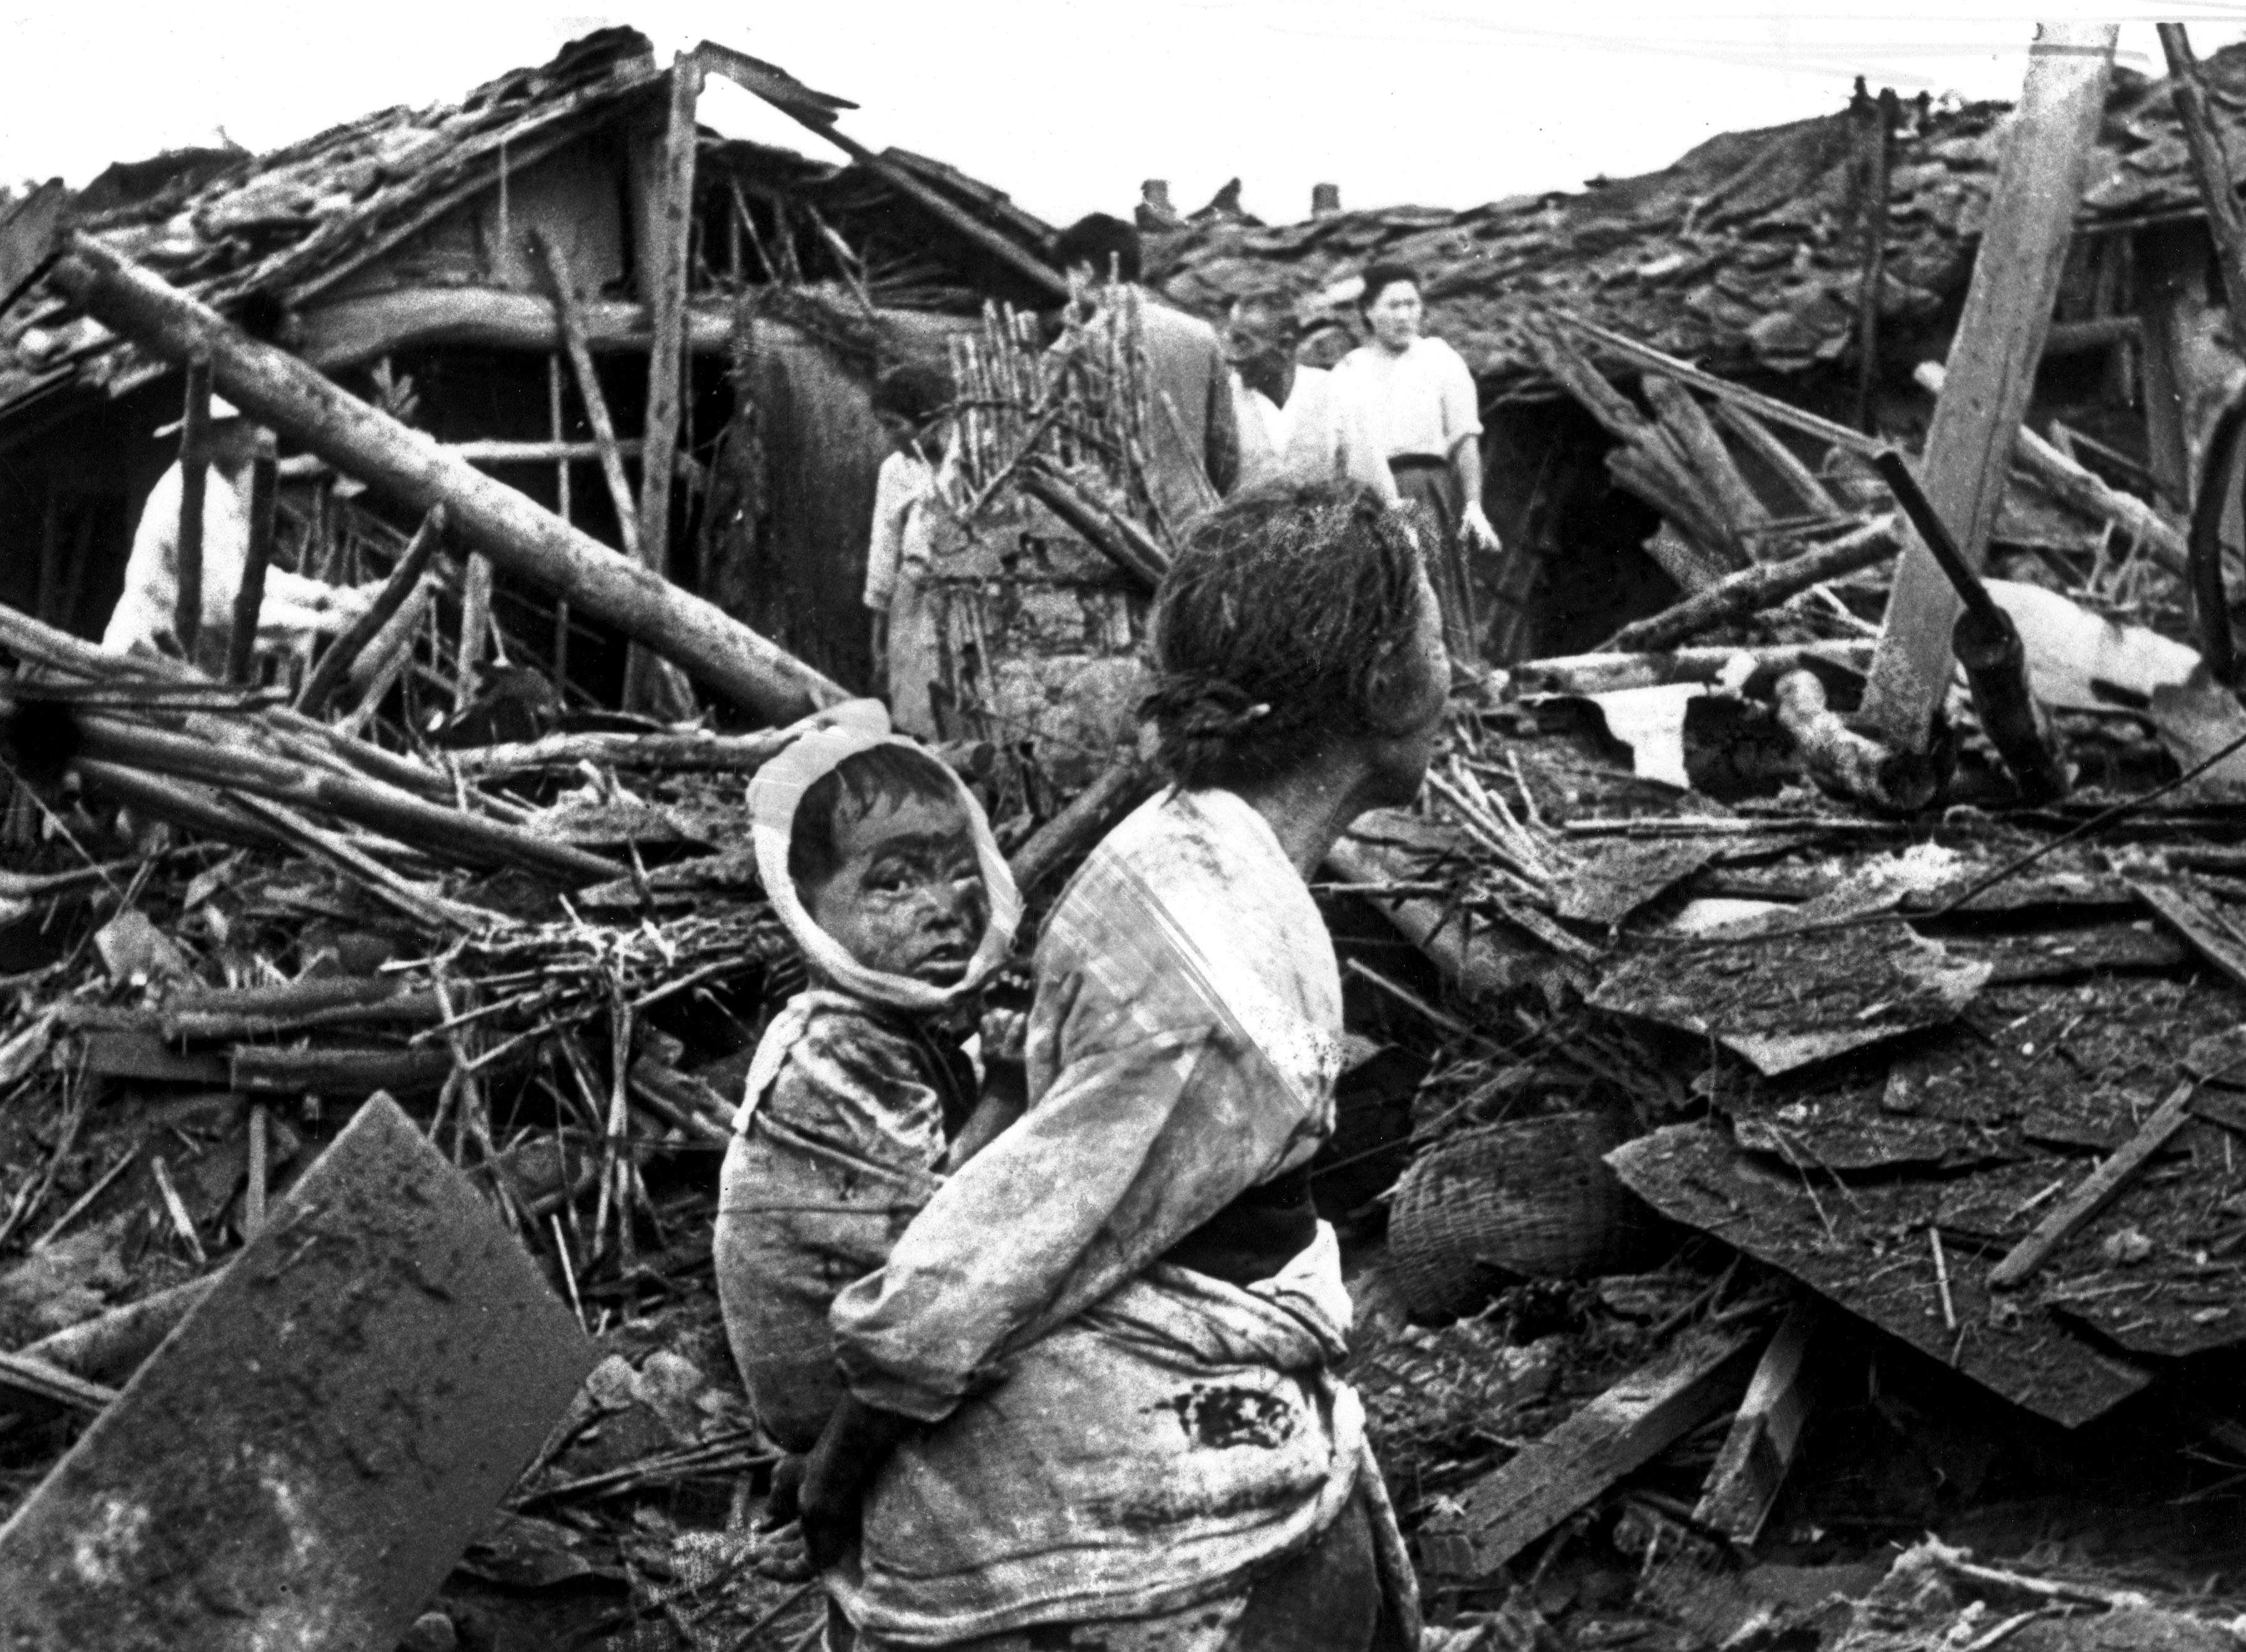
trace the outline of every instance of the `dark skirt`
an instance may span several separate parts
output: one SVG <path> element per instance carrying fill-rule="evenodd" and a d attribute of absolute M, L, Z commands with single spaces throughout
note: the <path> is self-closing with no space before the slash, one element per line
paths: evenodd
<path fill-rule="evenodd" d="M 1402 457 L 1391 460 L 1391 470 L 1401 497 L 1413 506 L 1425 539 L 1429 574 L 1442 609 L 1446 645 L 1454 660 L 1469 663 L 1480 658 L 1467 553 L 1460 531 L 1466 501 L 1453 467 L 1446 460 L 1419 457 Z"/>

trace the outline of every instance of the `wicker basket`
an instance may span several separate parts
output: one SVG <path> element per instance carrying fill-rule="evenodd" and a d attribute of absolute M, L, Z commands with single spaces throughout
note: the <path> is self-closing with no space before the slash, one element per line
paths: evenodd
<path fill-rule="evenodd" d="M 1415 1315 L 1439 1316 L 1465 1313 L 1481 1304 L 1505 1275 L 1582 1279 L 1644 1267 L 1657 1237 L 1656 1220 L 1603 1162 L 1603 1155 L 1626 1138 L 1618 1122 L 1604 1114 L 1580 1112 L 1525 1119 L 1463 1133 L 1427 1151 L 1402 1178 L 1392 1200 L 1388 1251 L 1395 1278 Z"/>

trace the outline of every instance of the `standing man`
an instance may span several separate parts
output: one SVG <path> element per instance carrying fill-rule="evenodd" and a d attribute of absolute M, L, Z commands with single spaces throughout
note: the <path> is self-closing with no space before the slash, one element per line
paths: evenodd
<path fill-rule="evenodd" d="M 1240 444 L 1229 374 L 1217 336 L 1208 325 L 1154 300 L 1138 284 L 1141 272 L 1140 241 L 1135 227 L 1109 214 L 1093 214 L 1073 224 L 1057 239 L 1054 258 L 1066 274 L 1071 296 L 1064 316 L 1081 362 L 1092 366 L 1103 346 L 1119 343 L 1141 360 L 1140 425 L 1144 433 L 1145 481 L 1159 526 L 1175 545 L 1188 521 L 1234 490 L 1240 472 Z"/>
<path fill-rule="evenodd" d="M 1293 307 L 1283 294 L 1266 291 L 1234 299 L 1228 314 L 1223 348 L 1232 371 L 1241 452 L 1240 484 L 1243 487 L 1275 482 L 1303 485 L 1344 479 L 1374 486 L 1392 486 L 1385 460 L 1365 431 L 1346 421 L 1331 392 L 1331 373 L 1297 363 L 1297 330 Z"/>

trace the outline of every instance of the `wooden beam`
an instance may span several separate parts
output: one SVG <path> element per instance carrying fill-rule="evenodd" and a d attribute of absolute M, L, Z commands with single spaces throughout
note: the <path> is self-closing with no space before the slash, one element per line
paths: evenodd
<path fill-rule="evenodd" d="M 1509 1462 L 1468 1487 L 1460 1497 L 1460 1513 L 1455 1523 L 1438 1517 L 1423 1527 L 1420 1543 L 1433 1571 L 1466 1578 L 1486 1577 L 1687 1433 L 1734 1402 L 1753 1364 L 1754 1341 L 1746 1335 L 1687 1335 L 1655 1363 L 1622 1379 L 1538 1441 L 1525 1445 Z"/>
<path fill-rule="evenodd" d="M 2170 73 L 2172 101 L 2185 141 L 2215 252 L 2234 341 L 2246 345 L 2246 209 L 2242 209 L 2223 140 L 2209 106 L 2208 95 L 2183 24 L 2162 22 L 2156 26 Z"/>
<path fill-rule="evenodd" d="M 683 407 L 686 364 L 684 334 L 692 235 L 697 105 L 704 77 L 701 62 L 692 52 L 682 52 L 673 63 L 668 119 L 653 189 L 643 198 L 649 228 L 640 241 L 647 260 L 639 271 L 652 323 L 638 506 L 640 555 L 649 568 L 669 577 L 673 469 Z M 682 682 L 666 679 L 660 656 L 636 645 L 628 651 L 623 691 L 624 709 L 675 717 L 691 710 L 691 698 Z"/>
<path fill-rule="evenodd" d="M 1746 447 L 1781 478 L 1808 512 L 1840 515 L 1845 513 L 1817 474 L 1748 407 L 1726 400 L 1718 400 L 1714 417 L 1735 435 Z"/>
<path fill-rule="evenodd" d="M 2016 431 L 2011 461 L 2066 506 L 2109 524 L 2131 541 L 2141 541 L 2155 563 L 2181 577 L 2188 575 L 2188 551 L 2185 533 L 2146 501 L 2114 488 L 2023 424 Z M 1914 374 L 1918 383 L 1939 397 L 1947 386 L 1947 373 L 1942 363 L 1923 362 Z"/>
<path fill-rule="evenodd" d="M 212 357 L 214 384 L 247 413 L 412 509 L 446 503 L 459 539 L 516 574 L 568 596 L 578 609 L 656 649 L 733 701 L 773 723 L 792 722 L 817 708 L 848 697 L 846 690 L 745 625 L 563 522 L 521 493 L 444 453 L 435 442 L 348 393 L 287 352 L 249 338 L 205 306 L 81 235 L 49 278 L 95 319 L 160 356 L 182 361 L 201 349 Z"/>
<path fill-rule="evenodd" d="M 204 509 L 207 494 L 212 369 L 208 355 L 194 354 L 187 357 L 178 462 L 181 470 L 180 513 L 175 543 L 176 591 L 174 630 L 184 656 L 192 661 L 200 634 L 202 604 Z"/>
<path fill-rule="evenodd" d="M 1889 214 L 1890 168 L 1895 133 L 1900 120 L 1900 104 L 1892 88 L 1884 88 L 1876 99 L 1860 97 L 1865 124 L 1864 228 L 1866 249 L 1858 303 L 1857 343 L 1860 359 L 1855 423 L 1868 432 L 1873 432 L 1873 398 L 1879 374 L 1878 319 L 1885 287 L 1885 271 Z"/>
<path fill-rule="evenodd" d="M 1950 382 L 1937 405 L 1926 444 L 1925 489 L 1972 568 L 1982 567 L 2010 472 L 2011 454 L 2033 383 L 2104 105 L 2117 29 L 2112 24 L 2040 24 L 2020 101 L 2015 109 L 1951 355 Z M 1926 750 L 1953 670 L 1950 636 L 1959 602 L 1949 580 L 1914 534 L 1897 572 L 1861 718 L 1891 744 L 1916 752 Z"/>
<path fill-rule="evenodd" d="M 1742 1403 L 1705 1483 L 1693 1515 L 1701 1522 L 1743 1543 L 1753 1544 L 1763 1527 L 1793 1460 L 1814 1398 L 1808 1355 L 1816 1332 L 1817 1311 L 1800 1306 L 1788 1315 L 1760 1358 Z"/>
<path fill-rule="evenodd" d="M 2013 1248 L 1991 1271 L 1987 1282 L 1992 1289 L 2013 1288 L 2024 1283 L 2063 1244 L 2087 1221 L 2188 1122 L 2197 1080 L 2183 1080 L 2127 1142 L 2052 1210 L 2028 1237 Z"/>
<path fill-rule="evenodd" d="M 1705 486 L 1736 543 L 1746 544 L 1746 531 L 1768 522 L 1771 515 L 1741 473 L 1708 416 L 1688 391 L 1664 375 L 1648 373 L 1642 384 L 1659 421 L 1679 448 L 1691 471 Z"/>
<path fill-rule="evenodd" d="M 1895 516 L 1885 514 L 1826 544 L 1783 561 L 1760 564 L 1730 575 L 1657 614 L 1621 628 L 1599 650 L 1607 653 L 1637 653 L 1671 649 L 1686 638 L 1729 620 L 1766 609 L 1814 586 L 1880 563 L 1896 554 L 1905 527 Z"/>
<path fill-rule="evenodd" d="M 572 368 L 582 406 L 594 435 L 624 554 L 636 561 L 641 560 L 637 510 L 623 464 L 623 452 L 591 357 L 583 309 L 568 277 L 567 264 L 542 230 L 532 230 L 533 250 L 543 266 L 553 291 L 553 316 Z"/>
<path fill-rule="evenodd" d="M 2193 222 L 2145 231 L 2139 239 L 2137 304 L 2143 351 L 2142 383 L 2148 466 L 2160 490 L 2186 511 L 2193 500 L 2188 419 L 2184 327 L 2203 283 L 2207 239 L 2201 225 Z"/>
<path fill-rule="evenodd" d="M 766 77 L 742 69 L 737 54 L 705 43 L 700 54 L 704 66 L 743 86 L 841 149 L 960 235 L 1057 298 L 1069 296 L 1063 273 L 983 223 L 922 181 L 905 168 L 838 131 L 831 112 L 806 106 L 799 99 L 777 95 Z"/>
<path fill-rule="evenodd" d="M 270 561 L 276 532 L 278 488 L 277 458 L 270 434 L 262 434 L 251 462 L 248 534 L 241 581 L 234 600 L 225 676 L 228 683 L 247 683 L 253 680 L 258 629 L 267 573 Z"/>
<path fill-rule="evenodd" d="M 405 349 L 443 343 L 550 352 L 563 343 L 553 307 L 534 291 L 461 286 L 458 288 L 406 288 L 338 299 L 303 312 L 299 355 L 330 372 Z M 647 306 L 624 300 L 580 299 L 584 338 L 593 353 L 645 351 L 653 336 Z M 722 354 L 731 346 L 734 317 L 730 298 L 690 303 L 685 333 L 687 349 L 697 354 Z"/>

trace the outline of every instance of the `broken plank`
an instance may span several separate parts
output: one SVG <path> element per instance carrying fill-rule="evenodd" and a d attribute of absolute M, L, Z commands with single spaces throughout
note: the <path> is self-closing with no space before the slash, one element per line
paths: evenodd
<path fill-rule="evenodd" d="M 1747 408 L 1727 400 L 1719 400 L 1715 408 L 1715 418 L 1785 482 L 1807 512 L 1839 516 L 1846 513 L 1814 472 Z"/>
<path fill-rule="evenodd" d="M 499 1217 L 391 1102 L 371 1101 L 275 1211 L 268 1225 L 0 1532 L 0 1643 L 17 1652 L 56 1652 L 93 1646 L 210 1652 L 250 1646 L 394 1647 L 568 1404 L 593 1362 L 587 1339 Z"/>
<path fill-rule="evenodd" d="M 1662 1358 L 1621 1380 L 1540 1440 L 1528 1444 L 1508 1464 L 1481 1479 L 1460 1496 L 1461 1513 L 1456 1524 L 1431 1522 L 1422 1533 L 1423 1549 L 1433 1570 L 1464 1577 L 1485 1577 L 1691 1431 L 1719 1414 L 1735 1399 L 1752 1367 L 1755 1340 L 1747 1334 L 1703 1334 L 1681 1338 Z"/>
<path fill-rule="evenodd" d="M 1603 652 L 1633 652 L 1668 649 L 1689 636 L 1722 622 L 1766 609 L 1812 587 L 1872 567 L 1894 556 L 1903 542 L 1895 516 L 1884 514 L 1825 544 L 1781 561 L 1757 565 L 1727 575 L 1657 614 L 1623 627 L 1603 646 Z"/>
<path fill-rule="evenodd" d="M 2011 1288 L 2024 1283 L 2049 1257 L 2120 1190 L 2127 1181 L 2181 1130 L 2190 1116 L 2190 1103 L 2198 1081 L 2188 1078 L 2181 1083 L 2125 1145 L 2096 1169 L 1990 1272 L 1987 1283 L 1993 1288 Z"/>
<path fill-rule="evenodd" d="M 2246 948 L 2230 936 L 2216 914 L 2203 901 L 2185 887 L 2134 880 L 2128 886 L 2141 901 L 2177 932 L 2198 955 L 2236 985 L 2246 988 Z"/>
<path fill-rule="evenodd" d="M 1642 377 L 1642 387 L 1662 426 L 1669 434 L 1735 534 L 1768 523 L 1772 515 L 1741 473 L 1706 412 L 1687 390 L 1663 375 L 1649 373 Z"/>
<path fill-rule="evenodd" d="M 2033 384 L 2104 105 L 2116 34 L 2114 24 L 2041 24 L 2006 140 L 1950 357 L 1950 379 L 1937 403 L 1925 445 L 1925 490 L 1943 520 L 1950 525 L 1969 568 L 1980 571 L 2009 478 L 2011 451 Z M 1960 606 L 1955 588 L 1923 544 L 1911 543 L 1903 554 L 1891 595 L 1861 720 L 1883 741 L 1912 751 L 1925 751 L 1952 676 L 1951 629 Z"/>
<path fill-rule="evenodd" d="M 1753 1544 L 1766 1521 L 1792 1462 L 1814 1398 L 1814 1373 L 1807 1358 L 1817 1329 L 1817 1311 L 1806 1306 L 1795 1309 L 1765 1349 L 1694 1511 L 1696 1519 L 1744 1543 Z"/>
<path fill-rule="evenodd" d="M 1843 641 L 1745 646 L 1715 645 L 1640 652 L 1599 652 L 1532 660 L 1507 668 L 1505 687 L 1516 697 L 1543 693 L 1586 696 L 1628 689 L 1697 682 L 1713 685 L 1722 681 L 1744 660 L 1751 672 L 1778 672 L 1814 661 L 1834 665 L 1861 676 L 1871 663 L 1871 643 Z"/>

